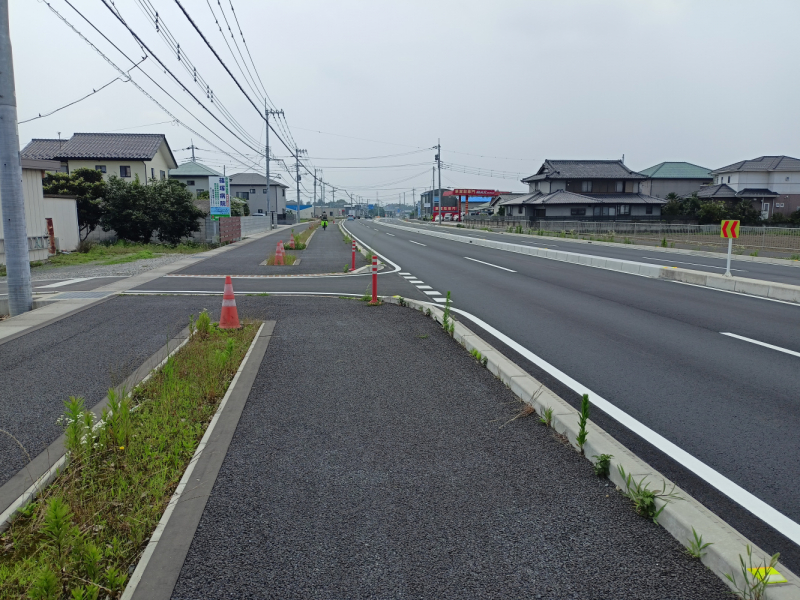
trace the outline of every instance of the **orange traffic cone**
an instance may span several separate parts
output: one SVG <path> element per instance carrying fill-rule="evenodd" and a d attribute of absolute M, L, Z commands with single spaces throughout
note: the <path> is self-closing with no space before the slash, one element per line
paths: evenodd
<path fill-rule="evenodd" d="M 226 275 L 220 320 L 219 325 L 219 329 L 237 329 L 241 327 L 238 316 L 235 300 L 231 277 Z"/>
<path fill-rule="evenodd" d="M 275 258 L 275 265 L 284 265 L 284 258 L 285 252 L 283 244 L 280 240 L 277 244 Z"/>
<path fill-rule="evenodd" d="M 295 249 L 295 243 L 294 236 L 292 235 L 289 242 L 288 243 L 288 247 L 291 249 Z"/>

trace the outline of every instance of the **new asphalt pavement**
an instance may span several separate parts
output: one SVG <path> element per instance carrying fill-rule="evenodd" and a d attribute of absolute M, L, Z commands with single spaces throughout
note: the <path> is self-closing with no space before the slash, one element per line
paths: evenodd
<path fill-rule="evenodd" d="M 352 299 L 244 298 L 277 325 L 172 594 L 174 600 L 209 598 L 351 599 L 438 598 L 722 599 L 728 597 L 726 586 L 698 561 L 690 559 L 664 530 L 634 513 L 629 501 L 593 473 L 589 463 L 530 416 L 513 420 L 522 405 L 511 392 L 430 320 L 418 312 L 391 305 L 372 307 Z M 177 302 L 172 298 L 147 298 L 153 304 Z"/>

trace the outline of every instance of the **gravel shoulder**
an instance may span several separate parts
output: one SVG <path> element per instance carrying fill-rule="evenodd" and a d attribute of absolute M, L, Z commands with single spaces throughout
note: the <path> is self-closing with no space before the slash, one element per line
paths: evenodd
<path fill-rule="evenodd" d="M 126 263 L 112 265 L 90 264 L 75 265 L 59 267 L 47 266 L 31 268 L 31 279 L 34 281 L 68 279 L 86 277 L 123 276 L 132 276 L 172 263 L 190 255 L 178 253 L 174 254 L 165 254 L 155 258 L 138 260 Z M 0 283 L 5 282 L 7 277 L 0 277 Z"/>
<path fill-rule="evenodd" d="M 532 417 L 512 420 L 522 406 L 512 393 L 421 313 L 390 305 L 375 307 L 344 299 L 245 298 L 240 311 L 278 323 L 172 596 L 176 600 L 205 597 L 266 598 L 701 598 L 705 600 L 729 598 L 726 586 L 700 563 L 687 557 L 678 543 L 664 530 L 635 514 L 628 500 L 592 473 L 591 465 Z"/>

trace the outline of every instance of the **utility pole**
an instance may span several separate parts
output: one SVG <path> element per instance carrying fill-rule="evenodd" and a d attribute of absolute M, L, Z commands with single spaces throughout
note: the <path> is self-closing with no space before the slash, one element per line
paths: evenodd
<path fill-rule="evenodd" d="M 437 141 L 437 154 L 436 156 L 438 168 L 438 179 L 439 211 L 440 216 L 443 220 L 443 199 L 442 195 L 441 174 L 441 147 L 440 138 Z"/>
<path fill-rule="evenodd" d="M 196 162 L 195 157 L 195 146 L 193 142 L 193 140 L 191 140 L 191 146 L 190 146 L 192 153 L 192 159 L 191 159 L 193 163 Z"/>
<path fill-rule="evenodd" d="M 22 172 L 19 145 L 16 102 L 12 50 L 10 37 L 8 0 L 0 0 L 0 205 L 2 213 L 9 307 L 10 317 L 32 310 L 32 294 L 27 232 L 22 181 Z"/>
<path fill-rule="evenodd" d="M 312 218 L 316 217 L 316 204 L 317 182 L 317 170 L 315 167 L 314 172 L 314 191 L 312 209 Z"/>
<path fill-rule="evenodd" d="M 433 210 L 434 208 L 434 203 L 435 181 L 435 167 L 432 167 L 432 176 L 431 199 L 431 212 L 433 219 L 434 226 L 436 222 L 435 217 Z"/>
<path fill-rule="evenodd" d="M 295 148 L 296 166 L 296 190 L 297 198 L 296 211 L 295 224 L 299 224 L 300 220 L 300 184 L 301 178 L 299 173 L 300 161 L 300 155 L 306 152 L 306 150 Z"/>
<path fill-rule="evenodd" d="M 267 209 L 270 210 L 270 195 L 271 191 L 270 178 L 270 160 L 269 133 L 269 115 L 283 115 L 283 110 L 272 110 L 267 108 L 266 99 L 265 100 L 265 109 L 266 139 L 265 154 L 267 186 Z M 275 210 L 271 215 L 271 228 L 276 228 L 277 224 L 278 202 L 277 189 L 276 187 L 275 202 Z"/>

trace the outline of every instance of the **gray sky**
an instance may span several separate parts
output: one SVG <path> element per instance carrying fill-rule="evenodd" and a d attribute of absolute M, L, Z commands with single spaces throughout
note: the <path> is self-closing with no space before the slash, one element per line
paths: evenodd
<path fill-rule="evenodd" d="M 398 154 L 431 147 L 441 137 L 443 161 L 456 165 L 530 175 L 547 159 L 616 159 L 624 155 L 627 166 L 640 170 L 662 161 L 683 160 L 712 168 L 765 154 L 800 156 L 799 98 L 800 2 L 720 0 L 398 1 L 232 0 L 246 41 L 273 105 L 284 110 L 294 140 L 310 153 L 308 164 L 324 169 L 324 180 L 365 197 L 387 200 L 430 186 L 433 150 L 378 160 L 332 160 Z M 25 120 L 77 99 L 115 78 L 118 73 L 40 1 L 10 0 L 19 120 Z M 92 97 L 51 116 L 19 125 L 22 146 L 35 137 L 69 137 L 71 133 L 113 131 L 165 133 L 179 163 L 191 156 L 185 149 L 193 138 L 202 162 L 231 173 L 245 168 L 182 127 L 168 123 L 171 118 L 130 84 L 118 81 Z M 261 149 L 264 139 L 263 121 L 208 50 L 173 0 L 140 0 L 154 4 L 162 31 L 164 24 L 225 107 Z M 178 118 L 219 147 L 263 172 L 264 159 L 228 133 L 193 101 L 150 57 L 141 67 L 189 110 L 182 109 L 136 69 L 132 77 Z M 217 107 L 208 102 L 136 0 L 115 1 L 123 17 L 158 57 L 217 115 Z M 69 0 L 135 61 L 144 55 L 135 41 L 100 0 Z M 248 87 L 212 17 L 207 0 L 182 0 L 183 5 L 259 107 L 264 101 Z M 54 8 L 125 71 L 132 65 L 62 0 L 49 0 Z M 443 186 L 523 190 L 518 179 L 494 178 L 443 169 Z M 221 4 L 247 59 L 227 0 Z M 288 153 L 272 135 L 272 151 L 285 158 Z M 235 152 L 206 129 L 193 114 L 232 145 Z M 218 3 L 211 3 L 227 35 Z M 311 177 L 302 181 L 311 192 Z"/>

